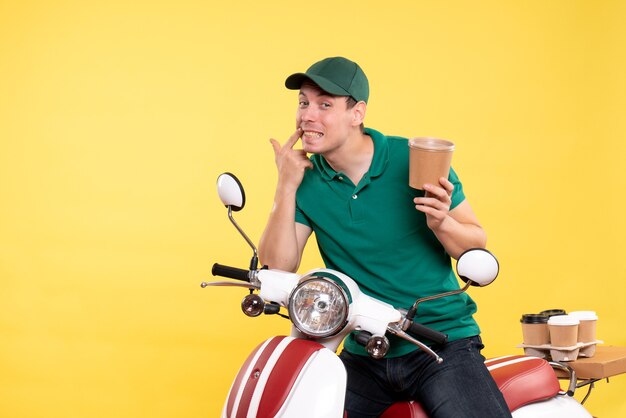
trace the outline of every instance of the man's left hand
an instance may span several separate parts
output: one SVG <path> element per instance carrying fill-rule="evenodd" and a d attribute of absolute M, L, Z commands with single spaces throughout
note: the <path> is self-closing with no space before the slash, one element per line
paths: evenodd
<path fill-rule="evenodd" d="M 415 198 L 414 201 L 417 210 L 423 212 L 426 216 L 428 227 L 434 231 L 439 229 L 448 216 L 451 204 L 451 196 L 454 189 L 454 185 L 444 177 L 439 178 L 440 185 L 436 186 L 431 184 L 424 184 L 425 196 Z"/>

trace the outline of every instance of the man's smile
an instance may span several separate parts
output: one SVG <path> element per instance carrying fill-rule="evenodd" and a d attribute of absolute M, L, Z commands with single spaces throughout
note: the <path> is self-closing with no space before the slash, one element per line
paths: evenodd
<path fill-rule="evenodd" d="M 324 134 L 320 132 L 315 131 L 305 130 L 302 135 L 303 138 L 306 139 L 316 139 L 321 138 Z"/>

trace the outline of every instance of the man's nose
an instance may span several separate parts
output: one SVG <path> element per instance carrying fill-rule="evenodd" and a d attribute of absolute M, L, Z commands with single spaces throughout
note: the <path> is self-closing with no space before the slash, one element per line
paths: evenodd
<path fill-rule="evenodd" d="M 312 121 L 316 120 L 317 116 L 317 112 L 313 109 L 310 107 L 306 107 L 308 108 L 300 109 L 299 114 L 301 120 L 306 121 Z"/>

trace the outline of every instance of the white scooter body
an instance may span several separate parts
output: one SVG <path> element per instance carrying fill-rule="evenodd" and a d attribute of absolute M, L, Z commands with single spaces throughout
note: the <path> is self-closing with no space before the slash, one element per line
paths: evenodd
<path fill-rule="evenodd" d="M 290 294 L 297 284 L 311 277 L 319 275 L 330 275 L 341 281 L 352 298 L 352 302 L 349 307 L 348 321 L 343 330 L 334 336 L 318 340 L 318 343 L 335 352 L 345 337 L 353 330 L 365 329 L 373 335 L 378 336 L 384 336 L 390 323 L 395 323 L 401 320 L 401 313 L 391 305 L 373 298 L 361 292 L 354 280 L 342 273 L 330 269 L 318 268 L 301 275 L 287 272 L 278 272 L 274 270 L 259 270 L 258 278 L 262 285 L 259 294 L 264 300 L 270 300 L 282 306 L 287 307 Z M 299 338 L 306 338 L 293 326 L 291 336 Z"/>
<path fill-rule="evenodd" d="M 310 418 L 334 418 L 343 416 L 345 389 L 346 391 L 346 373 L 342 362 L 334 352 L 312 341 L 299 339 L 292 337 L 273 337 L 263 343 L 252 352 L 241 369 L 231 388 L 221 416 L 225 418 L 238 417 L 287 417 Z"/>
<path fill-rule="evenodd" d="M 568 417 L 573 418 L 592 418 L 592 416 L 580 403 L 570 396 L 565 395 L 561 395 L 548 400 L 532 403 L 518 409 L 512 412 L 513 418 L 564 418 Z"/>

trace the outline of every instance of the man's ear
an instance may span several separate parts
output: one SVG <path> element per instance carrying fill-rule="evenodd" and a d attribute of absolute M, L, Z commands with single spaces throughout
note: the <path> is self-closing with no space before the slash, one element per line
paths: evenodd
<path fill-rule="evenodd" d="M 364 101 L 360 101 L 356 103 L 352 109 L 353 113 L 353 126 L 359 126 L 363 123 L 366 113 L 367 104 Z"/>

